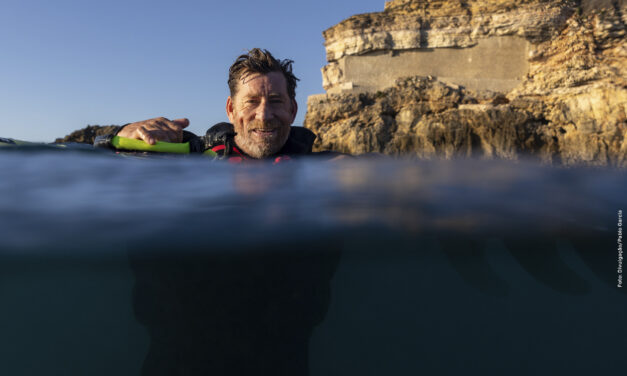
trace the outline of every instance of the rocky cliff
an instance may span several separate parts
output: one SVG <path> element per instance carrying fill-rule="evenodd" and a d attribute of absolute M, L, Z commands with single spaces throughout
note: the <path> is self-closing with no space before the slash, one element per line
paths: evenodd
<path fill-rule="evenodd" d="M 424 158 L 435 157 L 473 156 L 484 158 L 497 157 L 513 159 L 529 156 L 548 163 L 627 166 L 627 47 L 625 33 L 627 18 L 627 1 L 562 1 L 540 0 L 507 1 L 499 0 L 451 1 L 395 0 L 386 3 L 384 12 L 356 15 L 325 31 L 328 66 L 323 68 L 323 84 L 328 93 L 309 97 L 305 125 L 320 135 L 315 146 L 316 150 L 331 149 L 353 153 L 377 152 L 394 155 L 411 155 Z"/>

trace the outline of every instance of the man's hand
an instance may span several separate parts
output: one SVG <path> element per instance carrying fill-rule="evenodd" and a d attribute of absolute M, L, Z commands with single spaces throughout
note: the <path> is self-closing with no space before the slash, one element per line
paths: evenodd
<path fill-rule="evenodd" d="M 151 145 L 154 145 L 157 141 L 161 141 L 178 143 L 182 142 L 183 136 L 183 128 L 186 128 L 189 124 L 189 120 L 185 118 L 173 120 L 171 121 L 163 117 L 161 117 L 128 124 L 123 127 L 118 136 L 129 138 L 142 140 Z"/>

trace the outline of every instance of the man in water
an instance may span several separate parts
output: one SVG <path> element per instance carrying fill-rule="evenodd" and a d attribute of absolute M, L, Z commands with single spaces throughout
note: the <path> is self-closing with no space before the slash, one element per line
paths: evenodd
<path fill-rule="evenodd" d="M 154 249 L 147 253 L 140 244 L 128 251 L 135 280 L 133 299 L 136 318 L 146 327 L 151 339 L 150 347 L 142 368 L 142 375 L 291 375 L 306 376 L 309 372 L 309 341 L 314 328 L 324 320 L 330 301 L 330 282 L 339 261 L 339 244 L 337 240 L 278 239 L 267 244 L 249 241 L 238 244 L 222 239 L 224 226 L 240 228 L 244 240 L 256 217 L 197 218 L 199 223 L 206 223 L 208 239 L 198 239 L 198 246 L 191 252 L 173 248 L 167 241 L 159 245 L 164 250 Z M 290 60 L 277 60 L 268 51 L 253 49 L 247 54 L 239 56 L 229 70 L 230 95 L 226 102 L 226 110 L 230 123 L 220 123 L 210 128 L 205 136 L 199 137 L 183 130 L 190 122 L 186 119 L 171 120 L 158 118 L 128 124 L 118 131 L 119 136 L 138 139 L 154 145 L 157 141 L 176 142 L 189 142 L 193 150 L 203 152 L 208 149 L 234 160 L 271 158 L 275 160 L 295 155 L 310 154 L 315 135 L 303 127 L 291 127 L 297 112 L 295 92 L 297 78 L 293 75 Z"/>
<path fill-rule="evenodd" d="M 188 119 L 171 120 L 161 117 L 127 124 L 118 132 L 118 136 L 142 140 L 153 146 L 157 141 L 176 142 L 190 141 L 197 144 L 200 139 L 201 146 L 194 149 L 201 151 L 210 149 L 220 155 L 232 155 L 240 159 L 262 159 L 272 157 L 279 158 L 286 156 L 311 153 L 313 142 L 316 136 L 310 131 L 301 127 L 291 127 L 297 113 L 298 107 L 295 97 L 296 78 L 292 71 L 292 61 L 275 59 L 269 51 L 254 48 L 247 54 L 239 56 L 229 70 L 228 82 L 230 94 L 226 102 L 226 112 L 231 124 L 221 123 L 214 126 L 208 131 L 206 136 L 200 138 L 182 130 L 190 124 Z"/>

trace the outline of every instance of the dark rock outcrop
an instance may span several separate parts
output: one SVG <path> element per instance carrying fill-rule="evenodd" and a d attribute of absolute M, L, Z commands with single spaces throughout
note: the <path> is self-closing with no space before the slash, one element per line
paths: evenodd
<path fill-rule="evenodd" d="M 95 125 L 89 125 L 82 129 L 75 131 L 68 135 L 63 138 L 58 138 L 53 142 L 58 143 L 69 143 L 69 142 L 93 144 L 95 137 L 97 136 L 115 133 L 116 131 L 120 129 L 120 126 L 114 125 L 103 126 Z"/>

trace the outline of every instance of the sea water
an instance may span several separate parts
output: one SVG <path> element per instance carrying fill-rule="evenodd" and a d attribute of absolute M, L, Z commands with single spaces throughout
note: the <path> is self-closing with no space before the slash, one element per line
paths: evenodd
<path fill-rule="evenodd" d="M 276 165 L 265 163 L 238 165 L 192 157 L 126 158 L 107 153 L 14 149 L 0 153 L 0 375 L 224 375 L 263 374 L 320 375 L 585 374 L 607 374 L 621 372 L 627 340 L 627 302 L 622 283 L 622 224 L 627 178 L 622 170 L 548 167 L 529 162 L 471 160 L 435 161 L 382 158 L 352 159 L 334 162 L 306 158 Z"/>

